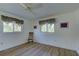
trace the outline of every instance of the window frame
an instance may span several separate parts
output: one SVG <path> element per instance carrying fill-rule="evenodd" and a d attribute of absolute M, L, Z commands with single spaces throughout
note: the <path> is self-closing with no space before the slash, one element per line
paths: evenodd
<path fill-rule="evenodd" d="M 21 31 L 15 31 L 14 29 L 14 25 L 16 23 L 12 22 L 8 22 L 13 24 L 12 27 L 13 25 L 13 31 L 11 32 L 5 32 L 4 29 L 4 23 L 5 23 L 7 22 L 2 22 L 3 26 L 3 32 L 6 33 L 11 33 L 18 32 L 22 32 L 22 24 L 21 27 Z"/>
<path fill-rule="evenodd" d="M 42 30 L 41 32 L 41 26 L 44 24 L 40 25 L 40 32 L 45 33 L 54 33 L 55 31 L 55 24 L 53 23 L 44 23 L 47 24 L 54 24 L 54 31 L 53 32 L 49 32 L 48 29 L 48 25 L 47 27 L 47 31 L 43 32 Z"/>

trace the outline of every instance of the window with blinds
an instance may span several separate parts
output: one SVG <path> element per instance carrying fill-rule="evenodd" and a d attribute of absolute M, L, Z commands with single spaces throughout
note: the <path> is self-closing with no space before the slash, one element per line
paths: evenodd
<path fill-rule="evenodd" d="M 55 18 L 52 19 L 44 20 L 39 21 L 40 27 L 41 32 L 54 32 L 54 28 Z"/>
<path fill-rule="evenodd" d="M 24 21 L 22 20 L 21 20 L 14 18 L 6 16 L 3 16 L 2 14 L 1 19 L 3 23 L 3 32 L 21 32 L 22 26 Z"/>

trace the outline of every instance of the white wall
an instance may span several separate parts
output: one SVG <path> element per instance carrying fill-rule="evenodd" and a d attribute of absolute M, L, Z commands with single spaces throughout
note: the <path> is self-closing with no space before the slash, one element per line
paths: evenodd
<path fill-rule="evenodd" d="M 71 13 L 68 13 L 57 16 L 53 16 L 56 17 L 55 30 L 55 32 L 53 33 L 44 33 L 40 32 L 40 28 L 38 22 L 40 20 L 34 20 L 34 21 L 26 19 L 21 18 L 17 16 L 15 16 L 9 13 L 5 13 L 0 11 L 0 15 L 6 15 L 14 17 L 21 19 L 25 20 L 24 21 L 24 23 L 23 27 L 22 32 L 18 33 L 14 32 L 16 33 L 3 33 L 3 26 L 1 22 L 0 23 L 0 51 L 3 50 L 16 46 L 24 43 L 27 42 L 28 34 L 29 31 L 33 31 L 33 24 L 36 25 L 37 25 L 37 29 L 34 30 L 34 35 L 35 41 L 41 43 L 50 45 L 60 47 L 69 49 L 76 50 L 79 52 L 79 45 L 78 47 L 79 43 L 78 44 L 79 40 L 79 10 L 76 11 Z M 69 23 L 69 27 L 67 28 L 60 28 L 60 23 L 63 22 L 68 22 Z"/>
<path fill-rule="evenodd" d="M 34 30 L 35 35 L 34 33 L 34 35 L 35 41 L 41 43 L 50 45 L 64 48 L 69 49 L 75 50 L 79 51 L 79 45 L 78 47 L 79 43 L 79 10 L 76 11 L 71 13 L 61 14 L 63 15 L 54 16 L 56 19 L 55 28 L 55 32 L 53 33 L 44 33 L 40 32 L 40 28 L 39 23 L 38 25 L 39 20 L 35 20 L 34 25 L 37 25 L 37 29 Z M 68 28 L 60 28 L 60 23 L 63 22 L 68 22 Z"/>
<path fill-rule="evenodd" d="M 30 20 L 21 18 L 17 16 L 15 16 L 9 13 L 1 12 L 0 10 L 0 15 L 4 15 L 13 17 L 24 20 L 24 23 L 22 28 L 22 32 L 18 32 L 10 33 L 4 33 L 3 30 L 3 25 L 1 21 L 0 24 L 0 51 L 13 47 L 24 43 L 27 42 L 28 36 L 28 32 L 33 31 L 32 26 L 32 21 Z"/>

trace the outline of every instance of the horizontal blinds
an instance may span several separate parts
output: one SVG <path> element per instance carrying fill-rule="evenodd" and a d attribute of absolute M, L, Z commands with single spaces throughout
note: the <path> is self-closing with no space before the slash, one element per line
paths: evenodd
<path fill-rule="evenodd" d="M 54 23 L 56 21 L 55 18 L 51 18 L 51 19 L 44 20 L 40 20 L 39 22 L 40 26 L 41 24 L 50 23 Z"/>
<path fill-rule="evenodd" d="M 1 20 L 5 22 L 13 22 L 13 21 L 18 24 L 23 24 L 24 22 L 25 21 L 14 18 L 2 15 L 1 16 Z"/>

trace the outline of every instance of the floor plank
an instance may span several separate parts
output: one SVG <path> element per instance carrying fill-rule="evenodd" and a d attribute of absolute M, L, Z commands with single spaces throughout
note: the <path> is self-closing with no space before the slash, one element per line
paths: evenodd
<path fill-rule="evenodd" d="M 77 56 L 78 54 L 77 55 L 76 51 L 65 49 L 57 47 L 46 45 L 38 43 L 27 43 L 29 44 L 25 44 L 12 48 L 8 49 L 4 51 L 2 51 L 0 52 L 0 56 Z"/>

